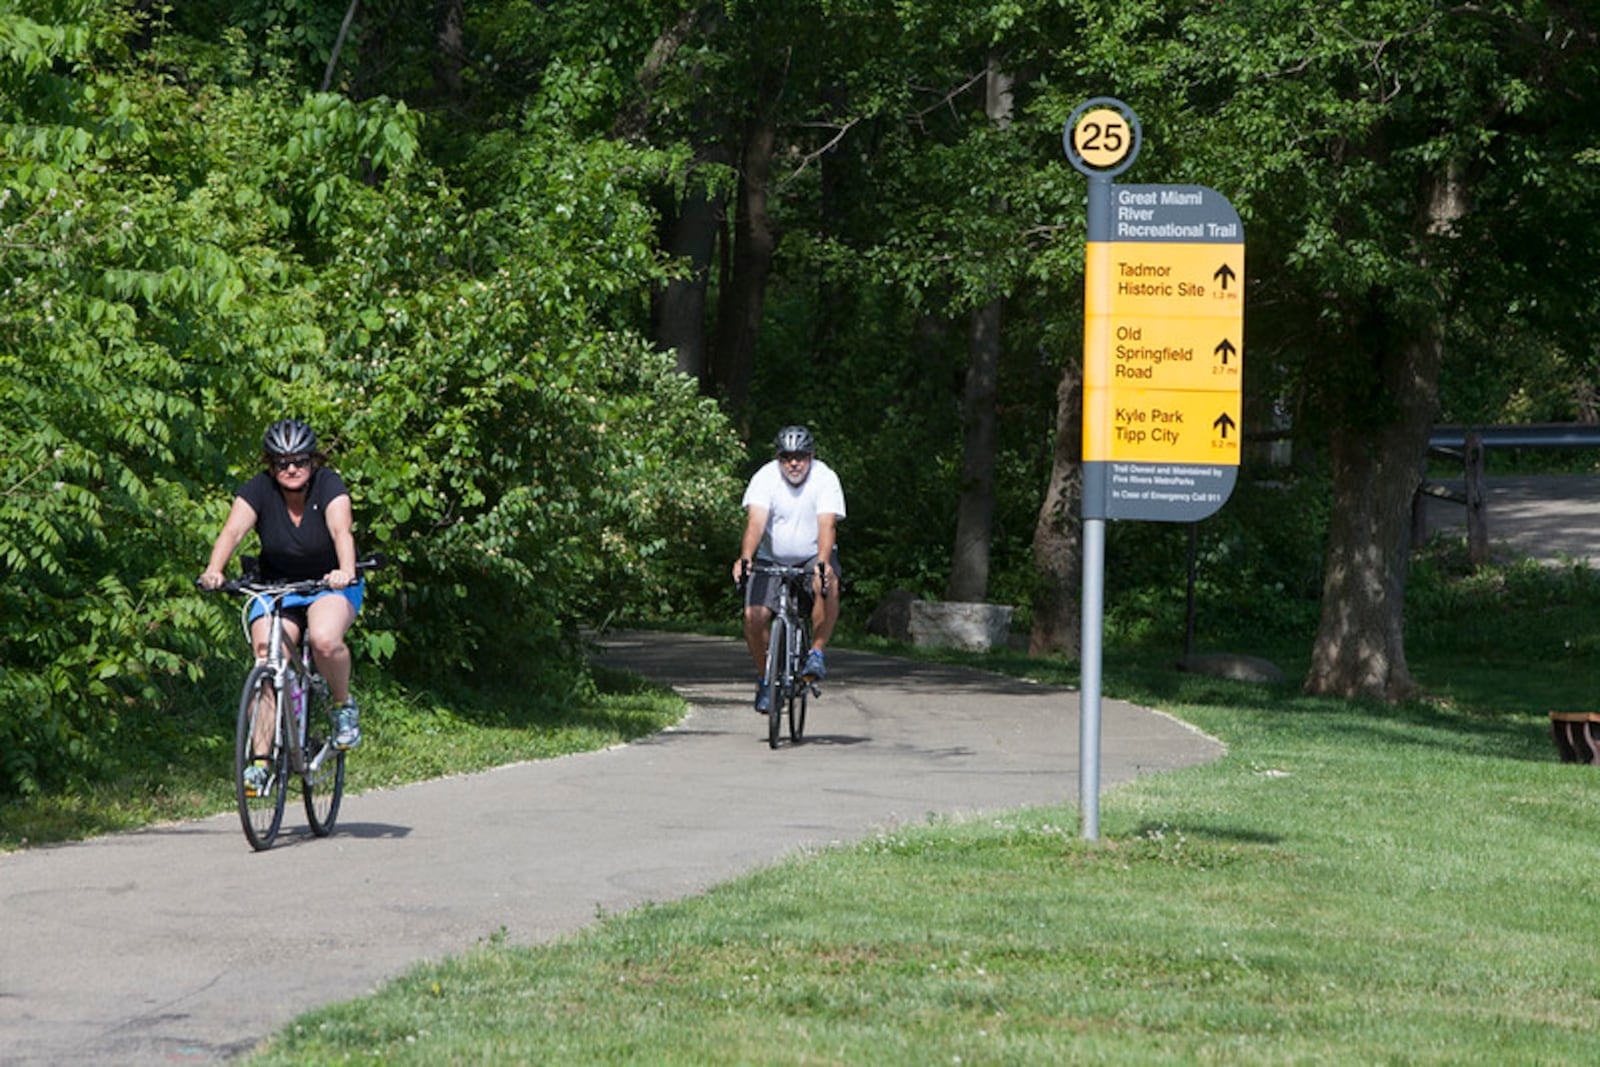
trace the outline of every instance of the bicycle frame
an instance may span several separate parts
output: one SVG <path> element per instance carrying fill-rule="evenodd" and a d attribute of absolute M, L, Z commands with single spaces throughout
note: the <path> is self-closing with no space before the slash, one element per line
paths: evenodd
<path fill-rule="evenodd" d="M 272 670 L 277 692 L 288 699 L 280 699 L 275 711 L 274 736 L 282 739 L 288 752 L 290 769 L 303 777 L 316 774 L 333 747 L 327 740 L 308 762 L 305 751 L 311 695 L 316 689 L 326 689 L 326 683 L 316 669 L 307 634 L 302 632 L 296 656 L 287 655 L 283 600 L 306 586 L 319 583 L 294 583 L 290 585 L 269 586 L 240 583 L 239 590 L 246 598 L 241 611 L 241 623 L 247 642 L 253 643 L 249 614 L 253 605 L 260 604 L 268 621 L 268 648 L 263 664 Z M 292 730 L 284 728 L 285 703 L 291 706 L 295 719 Z"/>

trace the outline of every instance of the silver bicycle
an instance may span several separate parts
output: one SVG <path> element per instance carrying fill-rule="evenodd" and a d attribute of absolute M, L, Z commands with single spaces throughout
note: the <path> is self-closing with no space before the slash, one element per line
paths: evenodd
<path fill-rule="evenodd" d="M 285 599 L 295 594 L 310 595 L 330 589 L 324 580 L 269 582 L 249 577 L 224 583 L 219 589 L 245 598 L 240 620 L 250 641 L 250 607 L 260 604 L 270 622 L 266 659 L 252 667 L 244 683 L 237 717 L 233 776 L 238 809 L 246 838 L 255 851 L 271 848 L 281 828 L 287 795 L 297 778 L 311 832 L 320 838 L 332 832 L 340 810 L 345 779 L 345 752 L 333 746 L 337 726 L 327 683 L 318 672 L 303 630 L 298 648 L 285 635 Z M 267 751 L 256 751 L 257 726 L 264 716 L 272 719 Z M 358 561 L 358 572 L 381 566 L 381 556 Z M 265 781 L 246 774 L 252 766 L 265 767 Z"/>

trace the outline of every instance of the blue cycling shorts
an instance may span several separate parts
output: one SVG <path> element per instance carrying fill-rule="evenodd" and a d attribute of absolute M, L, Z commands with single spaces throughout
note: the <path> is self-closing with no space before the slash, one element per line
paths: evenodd
<path fill-rule="evenodd" d="M 285 609 L 304 608 L 318 599 L 329 596 L 344 596 L 351 604 L 358 615 L 362 605 L 364 592 L 364 579 L 360 579 L 343 590 L 328 590 L 313 594 L 292 594 L 282 598 L 282 604 Z M 263 600 L 253 597 L 247 621 L 252 622 L 266 614 L 266 610 Z"/>

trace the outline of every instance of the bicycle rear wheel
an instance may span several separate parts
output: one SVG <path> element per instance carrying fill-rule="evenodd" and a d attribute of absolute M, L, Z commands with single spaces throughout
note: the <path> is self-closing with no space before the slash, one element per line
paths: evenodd
<path fill-rule="evenodd" d="M 248 675 L 243 690 L 237 719 L 234 776 L 237 804 L 244 833 L 253 850 L 264 850 L 271 847 L 281 827 L 285 802 L 287 755 L 278 725 L 282 721 L 278 716 L 279 694 L 273 670 L 266 665 L 256 665 Z M 268 752 L 252 751 L 257 716 L 270 716 L 275 720 Z M 245 771 L 258 759 L 265 762 L 268 774 L 265 785 L 257 789 L 247 782 Z"/>
<path fill-rule="evenodd" d="M 769 748 L 778 748 L 785 704 L 789 691 L 790 680 L 786 671 L 787 663 L 788 629 L 786 620 L 780 615 L 773 618 L 768 640 L 767 673 L 769 705 L 768 714 L 768 732 Z"/>
<path fill-rule="evenodd" d="M 320 837 L 328 836 L 333 830 L 341 806 L 345 775 L 345 752 L 334 748 L 332 742 L 336 727 L 332 704 L 320 680 L 308 686 L 307 730 L 303 748 L 307 766 L 302 778 L 304 807 L 312 833 Z"/>

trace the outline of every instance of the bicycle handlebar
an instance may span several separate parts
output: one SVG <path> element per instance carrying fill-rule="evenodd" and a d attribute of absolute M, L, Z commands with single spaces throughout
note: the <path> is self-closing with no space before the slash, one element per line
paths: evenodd
<path fill-rule="evenodd" d="M 242 595 L 259 595 L 272 596 L 302 594 L 325 591 L 330 589 L 326 579 L 306 579 L 290 581 L 266 581 L 258 578 L 243 577 L 226 581 L 214 590 L 205 588 L 197 577 L 195 586 L 203 592 L 213 591 Z M 358 573 L 382 568 L 388 561 L 382 553 L 375 553 L 356 562 L 355 568 Z"/>
<path fill-rule="evenodd" d="M 739 588 L 743 590 L 752 574 L 760 574 L 786 580 L 808 576 L 813 572 L 810 568 L 798 567 L 763 562 L 755 563 L 741 560 L 742 564 Z M 822 595 L 826 598 L 828 585 L 828 567 L 826 561 L 818 560 L 817 569 L 820 573 Z"/>

